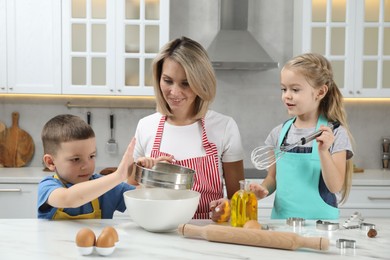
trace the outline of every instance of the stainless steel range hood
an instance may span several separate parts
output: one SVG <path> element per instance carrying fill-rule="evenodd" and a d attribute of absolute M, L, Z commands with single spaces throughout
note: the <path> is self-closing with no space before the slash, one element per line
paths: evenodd
<path fill-rule="evenodd" d="M 208 48 L 208 53 L 212 62 L 214 69 L 229 70 L 266 70 L 276 68 L 278 67 L 278 63 L 272 60 L 272 59 L 247 29 L 248 27 L 248 0 L 221 0 L 219 4 L 220 6 L 220 30 Z"/>

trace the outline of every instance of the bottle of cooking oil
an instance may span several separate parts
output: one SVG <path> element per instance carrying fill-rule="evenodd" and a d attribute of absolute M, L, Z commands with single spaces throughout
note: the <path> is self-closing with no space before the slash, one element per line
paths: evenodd
<path fill-rule="evenodd" d="M 258 213 L 257 204 L 257 199 L 255 194 L 249 190 L 249 183 L 251 182 L 244 180 L 240 180 L 240 189 L 233 196 L 231 200 L 231 226 L 238 227 L 243 227 L 246 222 L 250 220 L 257 220 L 257 211 Z"/>

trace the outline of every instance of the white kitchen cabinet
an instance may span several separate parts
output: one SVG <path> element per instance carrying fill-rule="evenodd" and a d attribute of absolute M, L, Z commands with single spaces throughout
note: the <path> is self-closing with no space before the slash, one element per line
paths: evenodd
<path fill-rule="evenodd" d="M 353 181 L 349 197 L 345 203 L 339 206 L 340 210 L 340 217 L 347 218 L 356 212 L 360 212 L 363 217 L 390 217 L 390 172 L 379 170 L 366 170 L 365 173 L 354 174 Z M 268 197 L 258 201 L 258 215 L 259 219 L 270 218 L 274 202 L 275 192 Z M 251 181 L 258 183 L 262 183 L 263 179 L 252 179 Z"/>
<path fill-rule="evenodd" d="M 99 0 L 62 0 L 63 70 L 62 92 L 66 94 L 91 94 L 114 95 L 153 95 L 151 63 L 159 50 L 169 39 L 169 0 L 119 0 L 115 1 Z"/>
<path fill-rule="evenodd" d="M 262 218 L 269 219 L 271 216 L 275 195 L 275 193 L 274 193 L 264 199 L 258 200 L 258 218 Z"/>
<path fill-rule="evenodd" d="M 390 97 L 390 0 L 296 0 L 294 4 L 294 55 L 309 52 L 320 53 L 329 59 L 333 66 L 335 81 L 345 97 Z"/>
<path fill-rule="evenodd" d="M 60 93 L 61 87 L 61 21 L 60 17 L 61 11 L 61 0 L 0 0 L 0 93 Z"/>
<path fill-rule="evenodd" d="M 7 83 L 6 80 L 6 75 L 7 71 L 6 68 L 6 9 L 5 0 L 0 0 L 0 93 L 5 92 Z"/>
<path fill-rule="evenodd" d="M 0 212 L 0 218 L 37 218 L 37 190 L 38 184 L 30 183 L 32 184 L 20 183 L 10 183 L 4 184 L 0 183 L 0 204 L 2 208 Z"/>
<path fill-rule="evenodd" d="M 390 217 L 390 186 L 353 186 L 350 193 L 349 197 L 346 203 L 340 206 L 340 215 L 343 217 L 347 217 L 351 216 L 355 212 L 360 212 L 363 217 Z"/>

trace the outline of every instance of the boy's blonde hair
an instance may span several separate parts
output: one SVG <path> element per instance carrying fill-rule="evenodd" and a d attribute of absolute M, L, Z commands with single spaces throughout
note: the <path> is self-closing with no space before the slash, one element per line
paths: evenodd
<path fill-rule="evenodd" d="M 185 37 L 181 37 L 168 42 L 161 50 L 153 62 L 153 71 L 154 89 L 157 105 L 157 111 L 164 115 L 171 116 L 172 114 L 168 105 L 162 94 L 160 86 L 160 81 L 162 73 L 163 63 L 168 58 L 180 64 L 183 68 L 185 72 L 189 86 L 193 92 L 197 95 L 195 103 L 194 119 L 200 119 L 205 115 L 211 103 L 214 99 L 216 94 L 216 77 L 210 61 L 206 51 L 199 43 L 191 39 Z"/>
<path fill-rule="evenodd" d="M 50 154 L 55 155 L 60 147 L 61 143 L 77 140 L 83 140 L 95 137 L 95 134 L 92 128 L 83 120 L 79 117 L 74 115 L 67 114 L 63 114 L 54 117 L 47 122 L 44 126 L 41 135 L 42 142 L 43 144 L 44 154 Z"/>
<path fill-rule="evenodd" d="M 319 113 L 324 115 L 329 121 L 339 121 L 340 123 L 347 131 L 351 141 L 353 141 L 353 138 L 347 123 L 347 118 L 343 102 L 343 97 L 338 87 L 334 81 L 332 68 L 330 62 L 322 55 L 314 53 L 306 53 L 295 57 L 287 62 L 284 66 L 284 68 L 297 72 L 304 76 L 308 83 L 314 88 L 318 88 L 324 85 L 328 86 L 328 91 L 324 98 L 321 101 L 319 107 Z M 353 163 L 350 158 L 347 163 L 345 180 L 343 186 L 341 199 L 340 203 L 344 203 L 347 199 L 349 194 L 352 181 L 353 167 Z"/>

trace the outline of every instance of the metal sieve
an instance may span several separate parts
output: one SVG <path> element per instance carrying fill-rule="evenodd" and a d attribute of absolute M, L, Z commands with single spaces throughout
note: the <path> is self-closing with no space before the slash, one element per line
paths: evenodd
<path fill-rule="evenodd" d="M 146 187 L 159 187 L 178 190 L 191 189 L 193 184 L 195 171 L 189 168 L 177 165 L 162 162 L 158 162 L 152 169 L 146 168 L 136 164 L 135 179 L 137 182 L 142 184 Z"/>

